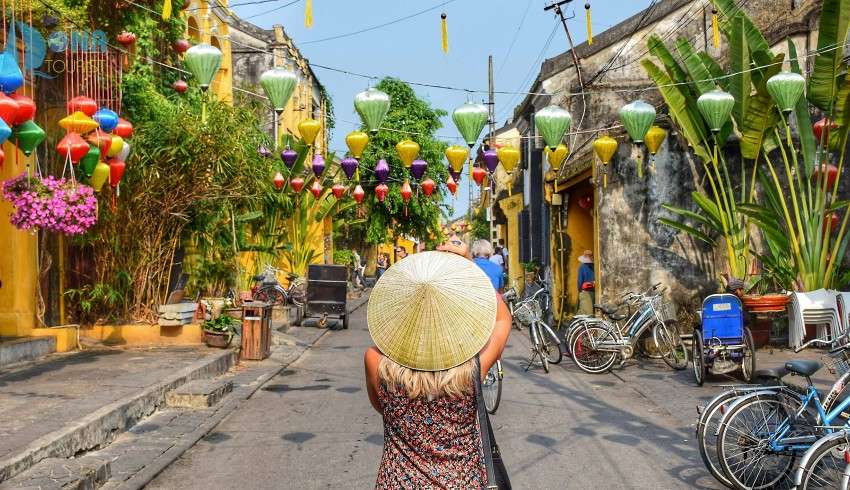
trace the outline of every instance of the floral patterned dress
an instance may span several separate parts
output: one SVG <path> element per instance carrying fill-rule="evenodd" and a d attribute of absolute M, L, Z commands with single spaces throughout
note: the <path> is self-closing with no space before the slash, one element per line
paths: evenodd
<path fill-rule="evenodd" d="M 462 398 L 410 399 L 401 392 L 391 393 L 381 386 L 378 392 L 383 409 L 384 431 L 384 450 L 376 484 L 377 489 L 480 489 L 486 475 L 474 394 Z"/>

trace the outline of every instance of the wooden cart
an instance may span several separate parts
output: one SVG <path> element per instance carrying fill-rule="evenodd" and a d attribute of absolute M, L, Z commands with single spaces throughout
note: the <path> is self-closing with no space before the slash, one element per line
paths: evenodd
<path fill-rule="evenodd" d="M 320 326 L 325 327 L 328 317 L 337 317 L 340 321 L 343 328 L 348 329 L 348 319 L 346 307 L 347 295 L 347 285 L 348 271 L 346 266 L 340 265 L 327 265 L 313 264 L 308 266 L 307 285 L 307 294 L 306 317 L 318 317 Z"/>

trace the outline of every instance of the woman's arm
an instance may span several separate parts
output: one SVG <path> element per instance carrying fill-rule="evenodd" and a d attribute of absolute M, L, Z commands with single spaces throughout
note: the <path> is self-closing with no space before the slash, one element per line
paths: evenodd
<path fill-rule="evenodd" d="M 482 379 L 499 358 L 500 359 L 511 331 L 511 315 L 508 308 L 502 299 L 501 295 L 497 295 L 497 313 L 495 326 L 488 342 L 479 354 L 481 369 Z"/>
<path fill-rule="evenodd" d="M 382 413 L 382 408 L 378 394 L 379 381 L 378 376 L 378 367 L 383 356 L 381 352 L 374 346 L 370 346 L 365 353 L 364 359 L 366 382 L 367 390 L 370 402 L 373 407 L 377 412 Z"/>

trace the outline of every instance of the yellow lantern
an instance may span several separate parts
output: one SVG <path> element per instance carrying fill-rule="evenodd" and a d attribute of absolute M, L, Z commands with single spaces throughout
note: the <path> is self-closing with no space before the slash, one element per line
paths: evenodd
<path fill-rule="evenodd" d="M 618 145 L 617 141 L 611 137 L 606 135 L 596 139 L 593 143 L 593 148 L 595 153 L 602 163 L 604 168 L 603 172 L 603 188 L 607 187 L 607 167 L 616 152 Z"/>
<path fill-rule="evenodd" d="M 506 173 L 510 176 L 518 163 L 521 155 L 519 150 L 512 146 L 504 146 L 497 150 L 497 155 L 502 166 Z M 512 186 L 509 182 L 508 187 L 509 196 L 512 194 Z"/>
<path fill-rule="evenodd" d="M 107 157 L 114 157 L 120 153 L 124 146 L 124 139 L 117 135 L 112 135 L 110 146 L 107 153 Z"/>
<path fill-rule="evenodd" d="M 652 157 L 650 167 L 650 171 L 654 173 L 655 171 L 655 159 L 654 157 L 668 134 L 663 128 L 656 126 L 652 126 L 648 131 L 644 139 L 644 141 Z"/>
<path fill-rule="evenodd" d="M 558 172 L 561 166 L 570 152 L 566 145 L 562 143 L 557 146 L 554 151 L 549 149 L 549 147 L 545 147 L 545 152 L 550 166 L 554 172 Z"/>
<path fill-rule="evenodd" d="M 405 168 L 410 168 L 414 159 L 418 156 L 420 149 L 420 145 L 411 140 L 407 139 L 400 142 L 396 145 L 397 152 Z"/>
<path fill-rule="evenodd" d="M 467 148 L 456 145 L 452 145 L 445 150 L 445 154 L 454 172 L 458 173 L 462 171 L 465 162 L 469 155 L 469 149 Z"/>
<path fill-rule="evenodd" d="M 369 141 L 367 133 L 360 131 L 353 131 L 346 136 L 346 143 L 353 157 L 357 159 L 361 158 L 363 152 Z"/>
<path fill-rule="evenodd" d="M 298 130 L 304 143 L 310 146 L 312 146 L 321 128 L 321 124 L 316 120 L 308 118 L 298 124 Z"/>
<path fill-rule="evenodd" d="M 63 118 L 59 122 L 60 126 L 67 131 L 82 134 L 90 132 L 99 127 L 99 124 L 90 117 L 80 111 L 77 111 Z"/>
<path fill-rule="evenodd" d="M 91 177 L 91 184 L 95 191 L 95 192 L 99 192 L 103 186 L 108 180 L 110 176 L 110 169 L 109 165 L 101 161 L 96 164 Z"/>

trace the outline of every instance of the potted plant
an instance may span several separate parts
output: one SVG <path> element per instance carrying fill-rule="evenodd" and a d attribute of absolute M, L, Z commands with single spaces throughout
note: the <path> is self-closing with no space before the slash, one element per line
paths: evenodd
<path fill-rule="evenodd" d="M 221 315 L 214 319 L 205 321 L 202 325 L 204 342 L 211 347 L 225 348 L 229 346 L 236 332 L 236 327 L 238 321 L 226 315 Z"/>

